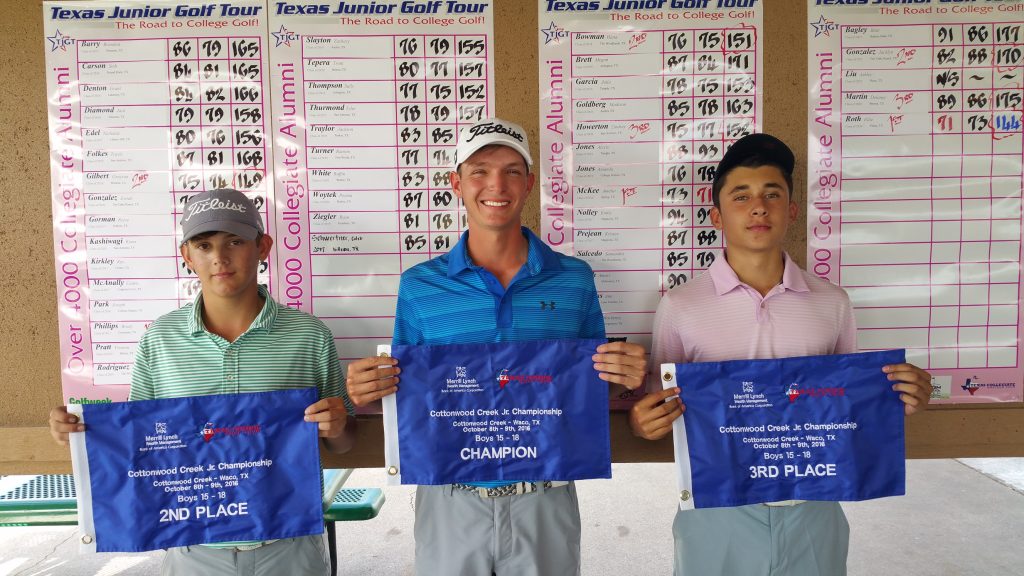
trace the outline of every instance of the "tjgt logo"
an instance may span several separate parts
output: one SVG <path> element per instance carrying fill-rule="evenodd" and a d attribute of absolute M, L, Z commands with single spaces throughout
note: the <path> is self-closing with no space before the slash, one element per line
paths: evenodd
<path fill-rule="evenodd" d="M 806 388 L 799 388 L 798 383 L 792 383 L 786 391 L 786 395 L 791 403 L 796 401 L 800 396 L 821 397 L 834 397 L 845 396 L 845 388 L 824 387 Z"/>
<path fill-rule="evenodd" d="M 518 382 L 522 384 L 532 383 L 549 384 L 554 380 L 551 375 L 510 374 L 507 368 L 502 370 L 497 374 L 496 379 L 499 385 L 499 389 L 504 389 L 506 385 L 512 382 Z"/>

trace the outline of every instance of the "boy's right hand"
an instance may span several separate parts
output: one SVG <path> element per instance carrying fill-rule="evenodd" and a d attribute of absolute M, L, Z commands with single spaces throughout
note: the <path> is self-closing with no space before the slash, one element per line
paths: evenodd
<path fill-rule="evenodd" d="M 401 371 L 397 365 L 398 361 L 392 357 L 368 357 L 350 363 L 347 369 L 346 388 L 351 401 L 357 406 L 361 407 L 397 391 L 398 375 Z"/>
<path fill-rule="evenodd" d="M 679 388 L 669 388 L 646 395 L 634 405 L 630 411 L 630 425 L 635 435 L 650 440 L 657 440 L 662 438 L 672 431 L 672 424 L 685 410 L 685 406 L 678 397 Z"/>
<path fill-rule="evenodd" d="M 52 409 L 49 415 L 49 425 L 51 435 L 57 443 L 64 445 L 68 445 L 69 441 L 69 433 L 76 432 L 83 432 L 86 425 L 80 424 L 77 416 L 68 413 L 66 405 L 56 407 Z"/>

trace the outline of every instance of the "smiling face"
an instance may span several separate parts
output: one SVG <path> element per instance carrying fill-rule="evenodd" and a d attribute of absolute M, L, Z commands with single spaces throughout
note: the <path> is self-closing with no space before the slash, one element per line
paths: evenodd
<path fill-rule="evenodd" d="M 512 229 L 518 232 L 521 225 L 521 215 L 526 200 L 533 188 L 535 175 L 530 173 L 523 156 L 513 149 L 499 144 L 480 149 L 461 164 L 456 172 L 452 172 L 451 179 L 454 192 L 463 201 L 470 230 L 487 230 L 502 232 Z"/>
<path fill-rule="evenodd" d="M 791 191 L 781 170 L 774 165 L 764 165 L 755 168 L 739 166 L 731 170 L 725 178 L 719 198 L 719 205 L 711 209 L 711 218 L 715 228 L 723 232 L 727 245 L 727 252 L 731 254 L 781 251 L 787 229 L 796 219 L 798 208 L 791 198 Z"/>
<path fill-rule="evenodd" d="M 186 263 L 199 279 L 205 296 L 224 298 L 246 297 L 256 289 L 257 275 L 260 261 L 268 257 L 272 244 L 272 239 L 264 234 L 256 240 L 248 240 L 227 232 L 216 232 L 211 234 L 201 234 L 189 240 L 180 247 L 181 254 Z"/>

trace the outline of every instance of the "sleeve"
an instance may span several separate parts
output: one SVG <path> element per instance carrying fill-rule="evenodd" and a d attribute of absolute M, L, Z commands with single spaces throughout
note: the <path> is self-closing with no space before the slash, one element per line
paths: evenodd
<path fill-rule="evenodd" d="M 674 310 L 672 293 L 668 292 L 662 297 L 655 313 L 652 332 L 652 347 L 650 357 L 650 372 L 654 374 L 660 374 L 660 364 L 665 363 L 686 363 L 691 361 L 683 342 L 680 334 L 673 322 L 674 316 L 682 312 Z M 648 385 L 648 392 L 653 392 L 659 390 L 661 386 L 661 378 L 649 378 Z"/>
<path fill-rule="evenodd" d="M 847 294 L 843 290 L 842 295 L 842 305 L 839 314 L 839 329 L 835 347 L 833 354 L 843 354 L 858 352 L 856 323 L 852 305 Z"/>
<path fill-rule="evenodd" d="M 604 318 L 596 288 L 593 283 L 593 274 L 588 267 L 587 271 L 590 277 L 590 285 L 589 296 L 590 302 L 580 330 L 580 338 L 589 339 L 601 339 L 606 337 L 606 332 Z"/>
<path fill-rule="evenodd" d="M 347 411 L 350 416 L 355 414 L 355 407 L 349 398 L 345 384 L 345 376 L 342 370 L 331 332 L 326 326 L 321 324 L 322 331 L 317 370 L 318 378 L 318 390 L 320 398 L 333 397 L 339 397 L 343 399 Z"/>
<path fill-rule="evenodd" d="M 405 272 L 401 277 L 398 292 L 392 345 L 423 344 L 424 340 L 420 322 L 410 294 L 410 286 L 413 281 Z"/>
<path fill-rule="evenodd" d="M 128 400 L 131 401 L 155 399 L 155 396 L 152 374 L 150 368 L 150 352 L 149 336 L 151 332 L 147 330 L 141 338 L 137 348 L 132 369 Z"/>

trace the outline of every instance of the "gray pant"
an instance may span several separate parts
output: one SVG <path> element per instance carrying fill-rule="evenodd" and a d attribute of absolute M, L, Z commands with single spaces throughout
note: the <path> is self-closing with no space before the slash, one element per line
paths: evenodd
<path fill-rule="evenodd" d="M 325 576 L 330 574 L 330 564 L 325 534 L 321 534 L 280 540 L 250 551 L 238 551 L 198 546 L 172 548 L 167 550 L 161 568 L 161 576 Z"/>
<path fill-rule="evenodd" d="M 770 507 L 761 504 L 729 508 L 714 508 L 677 511 L 673 526 L 675 546 L 674 563 L 674 576 L 845 576 L 850 527 L 838 503 L 812 501 L 794 506 Z"/>
<path fill-rule="evenodd" d="M 520 576 L 571 576 L 580 574 L 580 518 L 575 486 L 571 484 L 528 494 L 483 499 L 475 493 L 454 489 L 450 485 L 417 487 L 415 516 L 416 572 L 418 576 Z"/>

